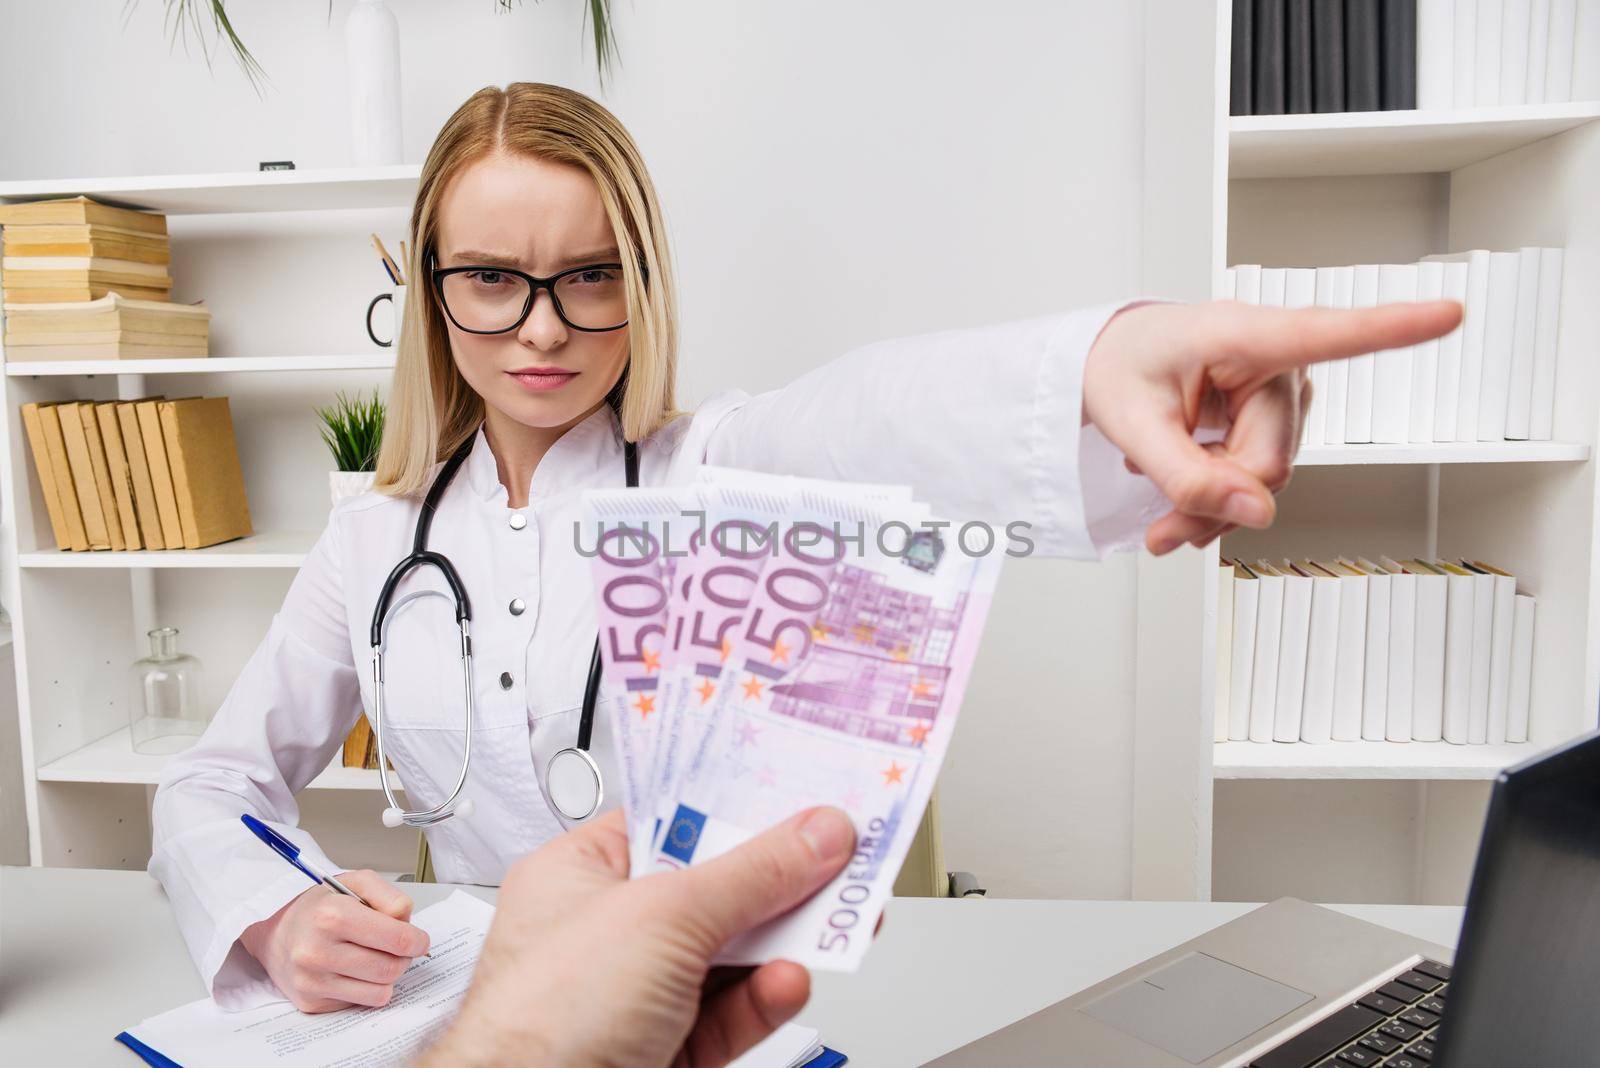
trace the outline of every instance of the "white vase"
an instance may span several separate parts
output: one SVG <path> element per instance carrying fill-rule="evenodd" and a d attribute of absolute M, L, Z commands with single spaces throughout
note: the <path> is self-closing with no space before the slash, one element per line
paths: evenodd
<path fill-rule="evenodd" d="M 329 472 L 329 480 L 331 504 L 336 506 L 341 499 L 366 492 L 372 488 L 375 480 L 375 472 L 353 472 L 336 470 Z"/>
<path fill-rule="evenodd" d="M 401 123 L 399 33 L 397 21 L 384 0 L 357 0 L 347 17 L 345 31 L 353 165 L 358 166 L 376 166 L 403 163 Z"/>

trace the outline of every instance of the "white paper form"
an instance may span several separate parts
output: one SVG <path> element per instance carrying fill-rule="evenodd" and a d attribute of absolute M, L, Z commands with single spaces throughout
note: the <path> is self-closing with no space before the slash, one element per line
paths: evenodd
<path fill-rule="evenodd" d="M 320 1068 L 369 1068 L 407 1063 L 453 1018 L 467 989 L 495 910 L 491 905 L 458 889 L 447 899 L 417 912 L 411 921 L 430 935 L 429 957 L 417 957 L 396 983 L 392 1000 L 382 1008 L 355 1007 L 322 1014 L 303 1014 L 284 1001 L 239 1013 L 223 1013 L 209 997 L 146 1020 L 128 1031 L 136 1039 L 181 1065 L 227 1064 L 231 1068 L 280 1068 L 288 1064 Z"/>

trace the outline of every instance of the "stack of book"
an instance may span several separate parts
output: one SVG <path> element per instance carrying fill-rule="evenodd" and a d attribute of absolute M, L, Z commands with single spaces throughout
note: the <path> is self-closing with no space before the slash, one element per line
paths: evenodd
<path fill-rule="evenodd" d="M 1382 443 L 1387 444 L 1553 439 L 1564 250 L 1526 247 L 1514 252 L 1473 251 L 1427 257 L 1420 263 L 1307 268 L 1268 268 L 1243 264 L 1228 270 L 1223 294 L 1245 302 L 1288 307 L 1361 307 L 1396 301 L 1451 299 L 1465 304 L 1463 325 L 1445 337 L 1413 346 L 1314 365 L 1309 372 L 1313 394 L 1301 443 L 1309 445 Z"/>
<path fill-rule="evenodd" d="M 90 301 L 115 291 L 131 299 L 165 301 L 173 284 L 168 272 L 170 249 L 165 215 L 111 206 L 81 196 L 71 198 L 0 205 L 0 235 L 4 252 L 0 280 L 7 304 Z"/>
<path fill-rule="evenodd" d="M 1419 109 L 1426 110 L 1573 101 L 1600 98 L 1600 5 L 1593 0 L 1233 0 L 1230 111 L 1234 115 Z"/>
<path fill-rule="evenodd" d="M 251 534 L 252 528 L 227 397 L 168 399 L 154 397 L 135 401 L 28 403 L 20 410 L 53 535 L 59 550 L 197 549 Z"/>
<path fill-rule="evenodd" d="M 209 311 L 202 305 L 171 304 L 170 249 L 165 216 L 102 204 L 82 196 L 65 199 L 0 205 L 0 278 L 6 321 L 4 342 L 13 360 L 182 357 L 208 356 Z"/>
<path fill-rule="evenodd" d="M 1247 563 L 1223 558 L 1219 575 L 1216 741 L 1247 740 L 1256 742 L 1439 741 L 1461 744 L 1524 742 L 1529 739 L 1535 598 L 1517 591 L 1517 580 L 1506 571 L 1480 561 L 1339 559 Z"/>
<path fill-rule="evenodd" d="M 378 769 L 378 763 L 376 739 L 366 715 L 361 715 L 344 743 L 342 751 L 342 766 L 351 768 Z"/>

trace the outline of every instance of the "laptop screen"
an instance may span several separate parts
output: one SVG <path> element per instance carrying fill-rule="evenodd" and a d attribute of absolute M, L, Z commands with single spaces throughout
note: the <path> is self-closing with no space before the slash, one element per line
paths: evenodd
<path fill-rule="evenodd" d="M 1600 799 L 1600 735 L 1591 734 L 1545 756 L 1504 772 L 1495 785 L 1474 872 L 1445 1017 L 1439 1038 L 1440 1062 L 1455 1068 L 1504 1068 L 1511 1065 L 1600 1065 Z"/>

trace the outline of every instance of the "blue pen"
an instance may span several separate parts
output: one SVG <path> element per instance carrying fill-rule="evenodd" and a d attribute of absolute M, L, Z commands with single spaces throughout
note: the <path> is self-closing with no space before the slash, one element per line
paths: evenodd
<path fill-rule="evenodd" d="M 241 814 L 241 820 L 255 836 L 314 882 L 325 885 L 333 891 L 353 898 L 362 904 L 377 911 L 375 906 L 347 887 L 332 875 L 320 872 L 301 859 L 299 848 L 250 814 Z"/>

